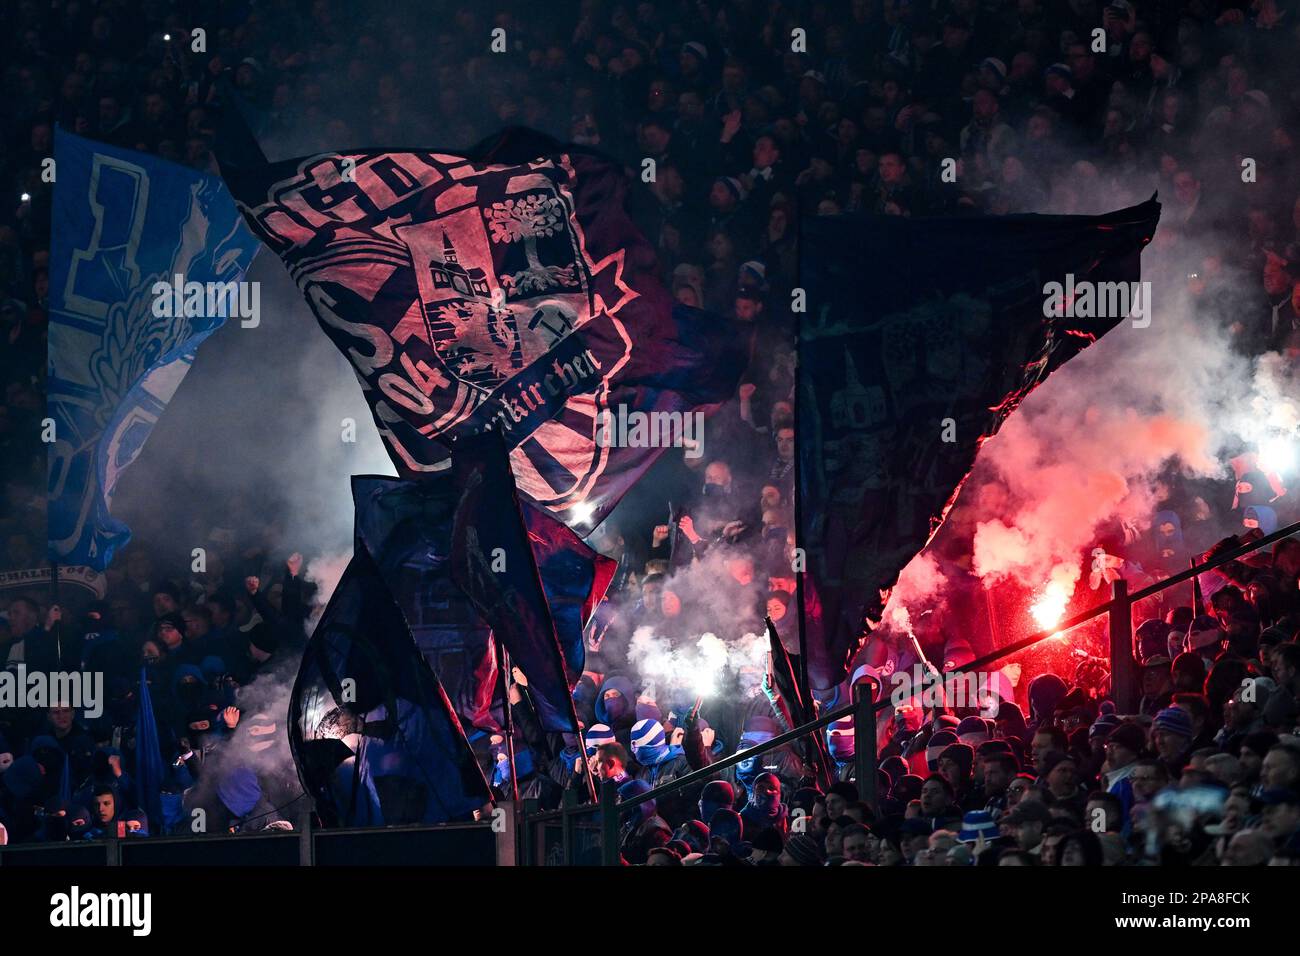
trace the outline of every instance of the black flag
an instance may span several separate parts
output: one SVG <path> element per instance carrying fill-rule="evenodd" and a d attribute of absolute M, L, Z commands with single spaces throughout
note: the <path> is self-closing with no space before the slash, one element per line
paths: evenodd
<path fill-rule="evenodd" d="M 808 304 L 799 339 L 798 437 L 803 540 L 812 587 L 804 587 L 810 680 L 817 689 L 831 688 L 844 679 L 849 661 L 880 615 L 901 570 L 930 540 L 956 498 L 983 441 L 994 434 L 1019 403 L 1055 369 L 1135 312 L 1135 326 L 1150 321 L 1150 304 L 1140 280 L 1139 253 L 1154 235 L 1160 206 L 1154 201 L 1098 217 L 1033 215 L 956 219 L 821 217 L 804 221 L 801 276 Z"/>
<path fill-rule="evenodd" d="M 786 650 L 771 619 L 767 617 L 765 624 L 769 638 L 769 672 L 768 681 L 775 698 L 769 693 L 769 699 L 786 729 L 793 729 L 809 722 L 817 716 L 813 709 L 807 706 L 799 689 L 796 664 Z M 799 742 L 804 761 L 813 771 L 822 789 L 827 790 L 835 781 L 830 769 L 831 762 L 824 737 L 825 730 L 820 730 Z"/>

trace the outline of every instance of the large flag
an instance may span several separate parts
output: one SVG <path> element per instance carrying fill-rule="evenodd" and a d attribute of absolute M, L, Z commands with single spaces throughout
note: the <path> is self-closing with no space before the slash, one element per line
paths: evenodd
<path fill-rule="evenodd" d="M 54 423 L 54 440 L 48 454 L 48 547 L 50 560 L 104 571 L 115 552 L 129 540 L 129 529 L 110 515 L 113 491 L 124 469 L 132 463 L 192 363 L 197 347 L 230 316 L 240 284 L 257 248 L 219 178 L 146 155 L 99 144 L 58 130 L 54 139 L 58 173 L 53 207 L 49 329 L 48 414 Z"/>
<path fill-rule="evenodd" d="M 164 819 L 161 794 L 165 773 L 165 766 L 161 750 L 156 720 L 145 670 L 142 666 L 138 686 L 135 750 L 135 772 L 139 798 L 149 822 L 149 830 L 152 835 L 162 835 L 164 831 Z"/>
<path fill-rule="evenodd" d="M 373 512 L 383 507 L 368 479 L 355 479 L 357 526 L 353 556 L 310 639 L 289 704 L 290 743 L 303 783 L 327 825 L 358 826 L 440 822 L 467 819 L 490 799 L 488 788 L 452 704 L 415 643 L 404 615 L 384 578 L 384 566 L 391 572 L 414 554 L 420 522 L 390 521 Z M 382 535 L 385 552 L 377 561 L 366 541 L 366 532 Z"/>
<path fill-rule="evenodd" d="M 624 210 L 625 176 L 619 165 L 581 146 L 564 146 L 536 132 L 512 129 L 470 152 L 354 150 L 267 164 L 231 108 L 216 146 L 222 174 L 255 233 L 282 259 L 325 331 L 351 361 L 395 465 L 404 477 L 442 470 L 451 441 L 492 428 L 505 438 L 519 492 L 585 535 L 663 450 L 659 441 L 632 448 L 601 439 L 631 412 L 661 413 L 656 422 L 680 424 L 684 411 L 710 411 L 732 394 L 746 363 L 748 343 L 733 321 L 675 305 L 658 278 L 654 252 Z"/>
<path fill-rule="evenodd" d="M 821 606 L 806 605 L 810 679 L 817 689 L 831 688 L 844 679 L 849 661 L 880 614 L 900 571 L 936 532 L 972 467 L 978 450 L 1027 394 L 1054 370 L 1127 317 L 1134 303 L 1143 311 L 1135 325 L 1150 321 L 1150 302 L 1139 287 L 1139 252 L 1152 238 L 1160 213 L 1156 200 L 1100 217 L 1015 215 L 997 218 L 935 219 L 828 217 L 807 219 L 803 225 L 801 278 L 809 301 L 799 340 L 798 430 L 803 531 L 811 588 Z"/>
<path fill-rule="evenodd" d="M 504 444 L 495 431 L 458 440 L 452 454 L 452 480 L 459 494 L 452 529 L 452 576 L 473 602 L 526 678 L 541 727 L 549 731 L 576 733 L 578 729 L 570 690 L 582 673 L 583 657 L 567 661 L 542 581 L 516 493 Z M 579 617 L 573 624 L 569 645 L 570 653 L 583 654 L 582 629 L 586 621 Z M 425 478 L 420 485 L 436 482 L 438 478 Z"/>
<path fill-rule="evenodd" d="M 583 669 L 581 633 L 587 617 L 581 613 L 552 619 L 544 585 L 510 482 L 510 474 L 499 439 L 491 434 L 458 442 L 455 452 L 456 470 L 413 480 L 370 476 L 352 479 L 357 508 L 357 544 L 373 557 L 383 582 L 405 614 L 411 614 L 412 594 L 438 593 L 445 608 L 455 601 L 469 601 L 484 625 L 490 627 L 528 679 L 529 692 L 544 728 L 561 732 L 575 731 L 570 691 Z M 557 545 L 547 548 L 547 567 L 554 591 L 579 599 L 578 590 L 585 583 L 583 602 L 593 604 L 601 595 L 593 552 L 577 538 L 565 543 L 559 533 L 566 530 L 556 520 L 538 512 L 531 523 Z M 484 666 L 472 678 L 476 686 L 463 696 L 476 704 L 475 722 L 484 717 L 496 676 L 495 659 L 488 654 L 478 661 Z M 466 644 L 487 646 L 467 635 Z M 577 656 L 570 662 L 564 650 L 569 647 Z"/>

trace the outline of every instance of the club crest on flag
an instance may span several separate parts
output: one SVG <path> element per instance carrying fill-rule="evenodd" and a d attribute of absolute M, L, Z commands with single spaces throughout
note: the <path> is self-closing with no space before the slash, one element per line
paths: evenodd
<path fill-rule="evenodd" d="M 491 164 L 439 153 L 385 153 L 317 156 L 299 163 L 295 174 L 267 188 L 268 203 L 246 209 L 284 259 L 330 335 L 354 363 L 388 443 L 412 471 L 436 470 L 444 454 L 420 439 L 454 438 L 491 429 L 500 431 L 511 449 L 521 491 L 553 508 L 581 499 L 605 466 L 609 453 L 594 440 L 599 420 L 609 404 L 609 379 L 626 363 L 632 340 L 618 314 L 637 294 L 622 277 L 623 249 L 597 260 L 588 252 L 572 194 L 576 174 L 567 153 L 516 165 Z"/>
<path fill-rule="evenodd" d="M 565 145 L 533 130 L 510 127 L 461 154 L 445 150 L 348 150 L 268 163 L 238 109 L 224 111 L 215 153 L 224 179 L 254 233 L 279 256 L 325 332 L 351 363 L 392 462 L 405 479 L 447 470 L 454 442 L 491 431 L 502 436 L 519 496 L 581 533 L 598 525 L 663 448 L 617 447 L 597 439 L 615 407 L 662 414 L 709 413 L 733 393 L 747 361 L 751 336 L 739 323 L 676 303 L 658 274 L 657 255 L 627 209 L 630 173 L 617 162 L 581 144 Z"/>

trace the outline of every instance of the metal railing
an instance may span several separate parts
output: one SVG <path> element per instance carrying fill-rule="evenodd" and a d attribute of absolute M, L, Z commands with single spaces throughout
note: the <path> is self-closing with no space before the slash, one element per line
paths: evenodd
<path fill-rule="evenodd" d="M 620 802 L 614 782 L 602 781 L 598 804 L 577 805 L 572 797 L 567 808 L 548 812 L 563 817 L 600 811 L 601 865 L 619 865 L 619 814 L 651 800 L 659 800 L 691 786 L 708 782 L 720 771 L 795 742 L 847 716 L 854 716 L 855 756 L 855 782 L 861 799 L 878 811 L 875 714 L 891 704 L 887 697 L 875 700 L 874 689 L 859 683 L 853 689 L 853 701 L 751 748 L 736 753 L 695 770 L 647 792 Z M 1137 667 L 1133 652 L 1132 605 L 1299 533 L 1300 521 L 1260 538 L 1228 550 L 1203 563 L 1130 594 L 1123 578 L 1112 583 L 1112 598 L 1045 631 L 1036 632 L 934 678 L 947 686 L 947 679 L 978 670 L 1095 619 L 1109 614 L 1109 648 L 1111 668 L 1111 691 L 1118 713 L 1134 713 L 1138 703 Z M 525 842 L 532 842 L 535 816 L 524 813 Z"/>
<path fill-rule="evenodd" d="M 337 866 L 360 865 L 412 866 L 488 866 L 515 865 L 516 859 L 514 816 L 507 807 L 505 832 L 490 820 L 443 824 L 337 829 L 323 829 L 312 826 L 309 813 L 301 816 L 294 831 L 262 831 L 238 834 L 191 834 L 97 839 L 71 842 L 21 843 L 0 847 L 0 868 L 31 866 L 106 866 L 111 867 L 186 866 Z"/>

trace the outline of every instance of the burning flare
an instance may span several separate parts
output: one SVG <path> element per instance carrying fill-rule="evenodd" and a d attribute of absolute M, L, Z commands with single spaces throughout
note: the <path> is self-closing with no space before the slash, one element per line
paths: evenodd
<path fill-rule="evenodd" d="M 1063 616 L 1070 596 L 1065 586 L 1057 580 L 1048 583 L 1039 597 L 1030 607 L 1030 613 L 1037 624 L 1042 630 L 1048 630 L 1053 628 L 1059 623 Z"/>

